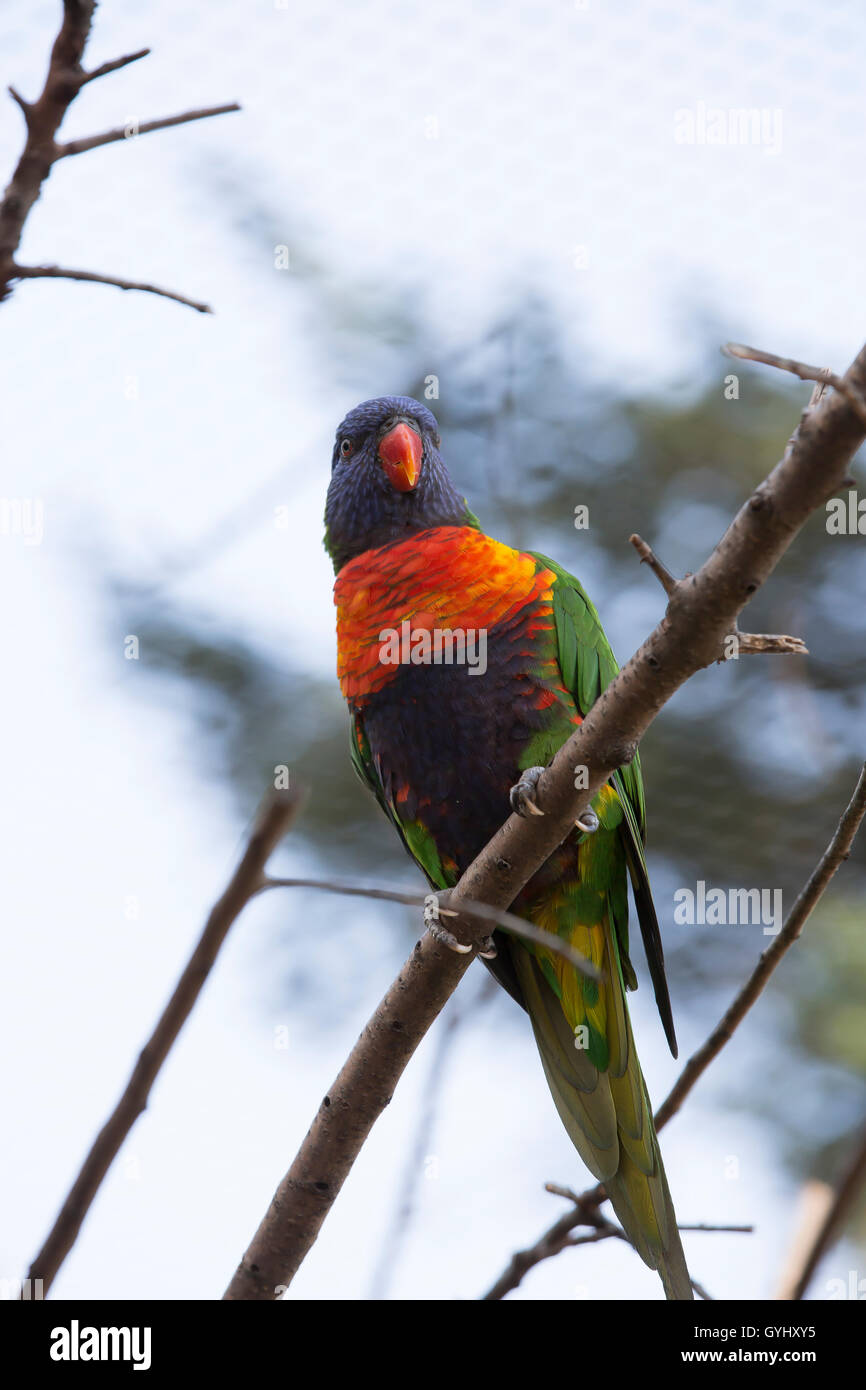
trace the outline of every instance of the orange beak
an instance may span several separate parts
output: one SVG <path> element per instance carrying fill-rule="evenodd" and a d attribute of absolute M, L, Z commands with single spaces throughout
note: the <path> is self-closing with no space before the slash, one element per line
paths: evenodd
<path fill-rule="evenodd" d="M 413 490 L 417 484 L 420 474 L 423 450 L 422 442 L 419 434 L 405 423 L 401 422 L 394 427 L 381 439 L 378 449 L 378 456 L 393 487 L 400 492 L 407 492 Z"/>

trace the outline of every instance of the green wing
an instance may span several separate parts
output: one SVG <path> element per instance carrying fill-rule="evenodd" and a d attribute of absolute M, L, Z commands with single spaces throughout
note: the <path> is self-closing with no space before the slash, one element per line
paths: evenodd
<path fill-rule="evenodd" d="M 373 793 L 388 818 L 397 830 L 410 857 L 421 866 L 433 889 L 445 889 L 453 886 L 457 879 L 444 868 L 432 836 L 419 821 L 403 822 L 385 794 L 360 717 L 356 712 L 352 717 L 350 728 L 350 753 L 353 766 L 361 780 Z"/>
<path fill-rule="evenodd" d="M 529 552 L 556 574 L 553 602 L 560 666 L 565 686 L 572 693 L 580 713 L 585 716 L 602 691 L 615 677 L 618 667 L 594 606 L 578 581 L 553 560 L 535 552 Z M 624 812 L 621 829 L 641 932 L 657 1004 L 669 1046 L 675 1058 L 678 1051 L 664 964 L 662 941 L 650 888 L 644 852 L 645 834 L 645 802 L 639 754 L 631 763 L 615 771 L 610 780 L 616 790 Z M 627 920 L 617 915 L 616 928 L 624 975 L 632 989 L 637 983 L 628 956 Z"/>

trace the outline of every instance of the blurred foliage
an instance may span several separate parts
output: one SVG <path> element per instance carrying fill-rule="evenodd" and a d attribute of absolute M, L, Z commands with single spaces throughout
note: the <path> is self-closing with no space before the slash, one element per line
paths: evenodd
<path fill-rule="evenodd" d="M 481 340 L 457 347 L 435 324 L 421 289 L 358 285 L 313 262 L 296 265 L 285 290 L 336 388 L 365 395 L 401 392 L 424 399 L 427 378 L 437 376 L 440 396 L 429 401 L 441 424 L 445 460 L 488 531 L 514 544 L 544 550 L 575 571 L 592 594 L 622 658 L 662 616 L 664 598 L 650 573 L 638 565 L 626 538 L 637 529 L 676 573 L 697 568 L 750 490 L 777 461 L 810 393 L 802 384 L 718 355 L 723 333 L 707 328 L 707 349 L 688 383 L 648 399 L 595 379 L 589 349 L 575 344 L 551 304 L 531 288 L 515 291 Z M 649 803 L 650 855 L 676 1010 L 714 1021 L 767 942 L 759 927 L 684 927 L 673 924 L 673 889 L 696 885 L 781 888 L 788 908 L 837 824 L 864 755 L 865 613 L 853 597 L 866 591 L 866 551 L 861 537 L 830 537 L 817 513 L 746 613 L 750 630 L 791 632 L 807 640 L 809 658 L 751 658 L 698 674 L 654 723 L 642 744 Z M 336 684 L 255 649 L 215 614 L 189 613 L 155 600 L 127 574 L 112 595 L 154 659 L 162 699 L 170 677 L 192 698 L 201 735 L 218 751 L 225 782 L 248 813 L 280 762 L 314 792 L 296 838 L 320 871 L 390 880 L 415 877 L 394 835 L 349 768 L 346 717 Z M 743 1052 L 751 1071 L 747 1096 L 729 1096 L 730 1104 L 747 1104 L 779 1128 L 795 1171 L 833 1173 L 866 1109 L 866 941 L 862 905 L 866 882 L 866 837 L 861 836 L 850 862 L 761 1002 Z M 241 230 L 270 242 L 268 210 L 251 209 Z M 589 530 L 574 529 L 575 505 L 589 506 Z M 739 396 L 727 399 L 724 380 L 736 373 Z M 327 485 L 328 459 L 322 458 L 322 498 Z"/>

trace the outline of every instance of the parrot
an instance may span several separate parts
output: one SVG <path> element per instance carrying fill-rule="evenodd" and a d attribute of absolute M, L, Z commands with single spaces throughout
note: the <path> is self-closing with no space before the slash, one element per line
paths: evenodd
<path fill-rule="evenodd" d="M 325 547 L 334 567 L 338 680 L 349 711 L 351 762 L 436 894 L 449 891 L 514 808 L 521 815 L 542 814 L 533 797 L 538 777 L 619 670 L 595 608 L 579 582 L 560 565 L 540 553 L 519 551 L 487 535 L 452 480 L 442 457 L 439 425 L 427 405 L 398 394 L 369 400 L 349 411 L 336 432 L 325 512 Z M 561 846 L 531 878 L 509 910 L 574 948 L 597 968 L 590 979 L 562 954 L 497 927 L 483 956 L 498 981 L 528 1014 L 553 1102 L 578 1155 L 605 1189 L 626 1235 L 647 1265 L 659 1273 L 667 1299 L 691 1300 L 692 1288 L 625 998 L 639 984 L 628 952 L 629 881 L 663 1028 L 675 1057 L 676 1042 L 661 941 L 645 860 L 645 805 L 640 758 L 615 771 Z M 459 945 L 438 920 L 434 896 L 427 929 L 454 949 Z"/>

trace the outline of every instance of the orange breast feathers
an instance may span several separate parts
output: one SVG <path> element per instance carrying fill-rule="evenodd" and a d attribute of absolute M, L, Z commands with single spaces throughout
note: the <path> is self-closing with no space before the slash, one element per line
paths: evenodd
<path fill-rule="evenodd" d="M 404 541 L 364 552 L 342 568 L 335 583 L 334 599 L 337 610 L 338 674 L 344 697 L 358 699 L 380 690 L 398 675 L 399 663 L 393 656 L 395 639 L 404 644 L 416 634 L 432 634 L 488 632 L 534 601 L 533 622 L 550 617 L 554 574 L 529 555 L 517 551 L 469 527 L 437 527 Z"/>

